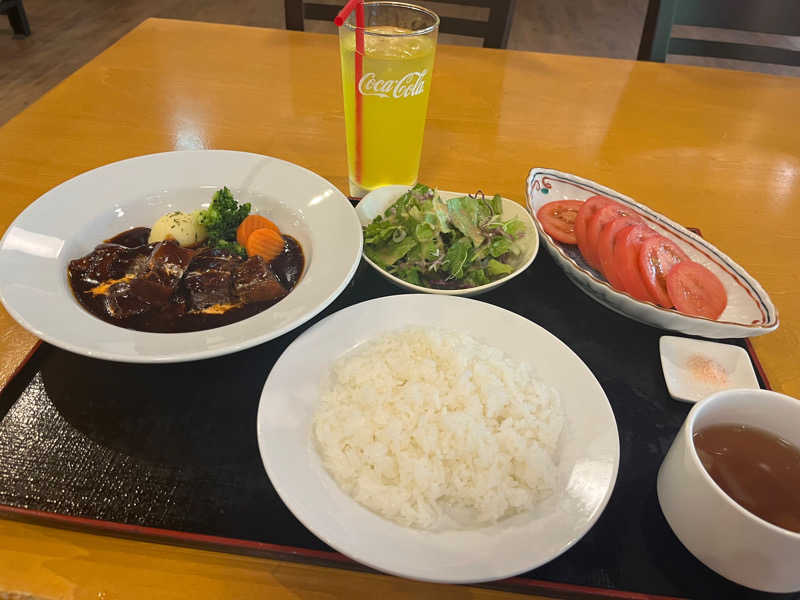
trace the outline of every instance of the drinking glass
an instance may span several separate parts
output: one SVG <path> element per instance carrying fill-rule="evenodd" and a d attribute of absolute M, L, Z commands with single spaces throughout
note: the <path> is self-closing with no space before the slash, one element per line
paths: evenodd
<path fill-rule="evenodd" d="M 402 2 L 378 1 L 364 4 L 363 28 L 357 26 L 357 7 L 339 29 L 347 153 L 351 196 L 361 197 L 373 189 L 392 184 L 413 184 L 417 181 L 439 23 L 438 15 L 427 9 Z"/>

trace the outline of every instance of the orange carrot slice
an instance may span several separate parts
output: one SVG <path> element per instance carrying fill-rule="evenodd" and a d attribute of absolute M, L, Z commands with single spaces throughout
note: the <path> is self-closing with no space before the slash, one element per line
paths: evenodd
<path fill-rule="evenodd" d="M 253 231 L 264 228 L 268 228 L 280 233 L 279 228 L 271 221 L 263 216 L 254 214 L 246 217 L 240 224 L 237 229 L 237 241 L 241 246 L 246 246 L 249 236 Z"/>
<path fill-rule="evenodd" d="M 252 232 L 249 236 L 245 247 L 249 256 L 260 255 L 268 262 L 272 261 L 275 258 L 282 252 L 285 244 L 284 240 L 280 233 L 270 228 L 261 228 Z"/>

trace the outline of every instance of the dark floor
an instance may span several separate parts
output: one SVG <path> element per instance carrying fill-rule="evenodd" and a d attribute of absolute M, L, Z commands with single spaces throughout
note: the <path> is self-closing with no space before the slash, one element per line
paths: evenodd
<path fill-rule="evenodd" d="M 14 39 L 6 17 L 0 14 L 0 126 L 146 18 L 153 16 L 278 28 L 284 27 L 283 1 L 279 0 L 235 0 L 229 3 L 213 0 L 26 0 L 26 8 L 33 32 L 28 39 Z M 635 59 L 641 33 L 647 0 L 517 0 L 509 44 L 512 49 Z M 670 62 L 737 68 L 789 75 L 800 75 L 800 68 L 670 56 Z M 432 6 L 441 14 L 466 17 L 477 16 L 483 9 L 438 4 Z M 774 45 L 800 49 L 800 39 L 777 36 L 759 36 Z M 442 35 L 440 42 L 479 45 L 476 39 Z M 307 29 L 311 31 L 335 31 L 332 23 L 309 22 Z M 743 41 L 741 33 L 715 32 L 716 39 L 734 35 L 733 41 Z"/>

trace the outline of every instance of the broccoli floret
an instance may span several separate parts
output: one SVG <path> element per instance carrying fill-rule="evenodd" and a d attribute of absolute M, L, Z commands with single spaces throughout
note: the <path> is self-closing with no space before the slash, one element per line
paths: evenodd
<path fill-rule="evenodd" d="M 220 247 L 241 255 L 246 256 L 244 248 L 236 242 L 236 229 L 250 212 L 251 207 L 250 203 L 239 205 L 234 198 L 231 192 L 226 186 L 214 193 L 211 204 L 208 209 L 199 213 L 199 222 L 205 226 L 208 232 L 208 245 L 212 247 Z"/>
<path fill-rule="evenodd" d="M 245 248 L 237 242 L 233 242 L 225 240 L 217 240 L 213 246 L 228 251 L 232 254 L 236 254 L 246 259 L 248 255 Z"/>

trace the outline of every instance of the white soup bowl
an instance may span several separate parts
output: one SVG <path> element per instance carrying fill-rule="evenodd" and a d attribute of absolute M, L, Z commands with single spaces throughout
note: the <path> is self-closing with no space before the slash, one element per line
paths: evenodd
<path fill-rule="evenodd" d="M 712 425 L 729 423 L 746 425 L 762 429 L 800 447 L 800 401 L 785 395 L 765 390 L 737 389 L 719 392 L 708 397 L 693 407 L 673 442 L 659 470 L 657 488 L 659 503 L 668 523 L 683 545 L 698 559 L 717 573 L 739 584 L 759 590 L 780 593 L 800 591 L 800 534 L 774 525 L 745 509 L 724 492 L 711 477 L 700 461 L 693 442 L 695 432 Z"/>

